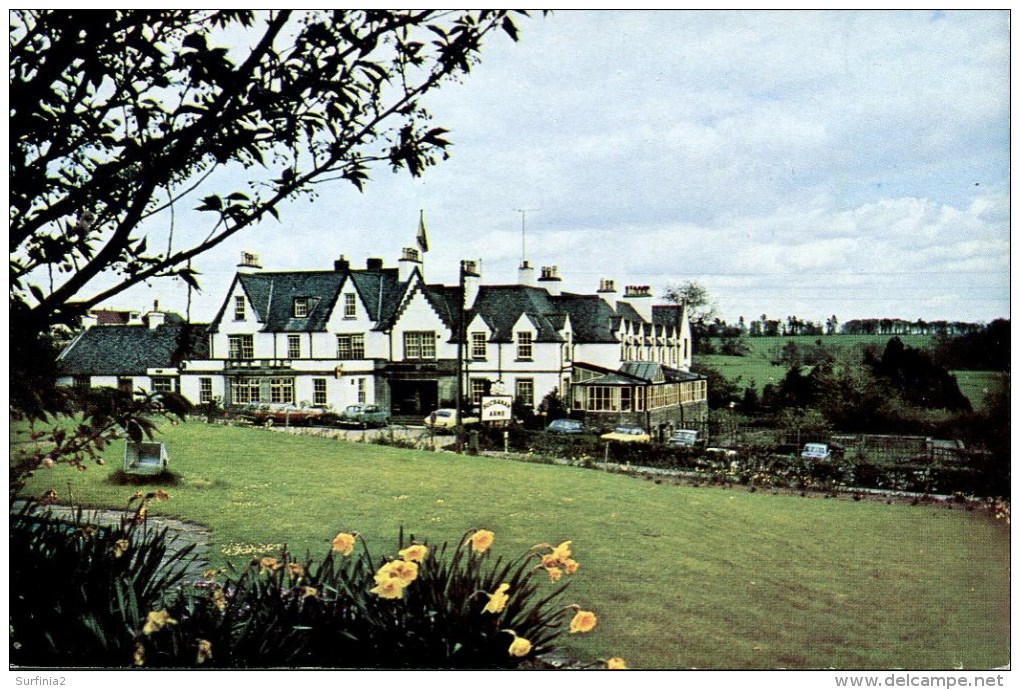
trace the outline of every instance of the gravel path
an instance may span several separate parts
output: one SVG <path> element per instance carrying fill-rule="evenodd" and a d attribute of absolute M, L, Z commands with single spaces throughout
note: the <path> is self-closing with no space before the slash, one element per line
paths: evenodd
<path fill-rule="evenodd" d="M 189 563 L 186 569 L 186 580 L 198 580 L 206 566 L 206 558 L 209 550 L 210 530 L 201 525 L 172 518 L 149 515 L 146 522 L 153 529 L 167 529 L 170 542 L 170 551 L 176 551 L 190 544 L 196 545 L 192 555 L 197 557 Z M 107 526 L 119 526 L 124 513 L 121 511 L 97 509 L 83 509 L 83 518 L 90 523 Z M 60 505 L 51 505 L 46 507 L 57 519 L 72 520 L 76 509 Z M 15 513 L 22 508 L 23 502 L 18 501 L 12 507 L 10 512 Z"/>

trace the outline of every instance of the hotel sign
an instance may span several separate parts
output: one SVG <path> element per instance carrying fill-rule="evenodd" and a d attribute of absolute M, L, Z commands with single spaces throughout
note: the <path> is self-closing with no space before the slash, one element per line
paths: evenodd
<path fill-rule="evenodd" d="M 510 421 L 512 417 L 512 396 L 508 395 L 492 395 L 488 396 L 483 396 L 481 402 L 481 422 L 494 421 Z"/>

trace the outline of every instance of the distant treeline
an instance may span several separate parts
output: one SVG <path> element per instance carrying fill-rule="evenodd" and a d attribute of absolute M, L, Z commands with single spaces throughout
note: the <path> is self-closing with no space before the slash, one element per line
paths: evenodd
<path fill-rule="evenodd" d="M 857 335 L 896 338 L 900 336 L 930 336 L 930 344 L 923 347 L 935 364 L 949 370 L 1009 371 L 1010 367 L 1010 320 L 997 319 L 988 324 L 940 321 L 906 321 L 898 319 L 877 319 L 853 320 L 840 325 L 834 316 L 827 320 L 824 329 L 818 324 L 790 317 L 783 323 L 762 318 L 747 325 L 742 318 L 735 327 L 717 319 L 705 327 L 705 337 L 699 337 L 698 329 L 694 328 L 695 352 L 699 354 L 717 354 L 746 356 L 752 353 L 749 337 L 807 335 Z M 794 341 L 787 342 L 780 350 L 777 346 L 774 364 L 813 365 L 832 359 L 833 353 L 827 343 L 818 338 L 814 345 L 801 347 Z"/>
<path fill-rule="evenodd" d="M 921 319 L 911 321 L 895 318 L 852 319 L 843 323 L 834 315 L 821 322 L 803 319 L 795 316 L 788 316 L 784 319 L 772 319 L 763 314 L 759 319 L 747 320 L 741 316 L 735 325 L 718 318 L 700 323 L 693 323 L 694 330 L 700 330 L 702 335 L 713 338 L 737 337 L 744 335 L 755 337 L 830 335 L 885 335 L 960 336 L 979 333 L 990 327 L 981 323 L 940 320 L 928 321 Z"/>

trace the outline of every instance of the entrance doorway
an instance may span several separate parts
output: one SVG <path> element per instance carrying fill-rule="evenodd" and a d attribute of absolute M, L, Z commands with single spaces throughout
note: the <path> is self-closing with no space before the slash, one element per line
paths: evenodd
<path fill-rule="evenodd" d="M 438 407 L 438 381 L 432 380 L 409 381 L 405 380 L 391 380 L 390 385 L 393 416 L 410 416 L 423 417 Z"/>

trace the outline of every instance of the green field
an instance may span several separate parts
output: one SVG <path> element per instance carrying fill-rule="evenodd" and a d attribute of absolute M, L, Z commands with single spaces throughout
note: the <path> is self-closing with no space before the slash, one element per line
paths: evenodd
<path fill-rule="evenodd" d="M 460 538 L 468 528 L 489 528 L 497 533 L 496 554 L 514 555 L 538 543 L 571 540 L 580 567 L 568 597 L 597 611 L 600 626 L 589 637 L 570 636 L 568 654 L 585 661 L 622 655 L 633 668 L 988 668 L 1009 663 L 1009 528 L 983 513 L 941 508 L 750 493 L 742 489 L 679 487 L 586 469 L 416 451 L 192 422 L 165 430 L 173 470 L 181 475 L 181 484 L 168 488 L 172 499 L 151 509 L 209 526 L 213 536 L 212 557 L 221 562 L 227 553 L 257 553 L 260 546 L 286 544 L 297 553 L 324 554 L 338 530 L 358 530 L 377 555 L 393 549 L 399 527 L 433 543 Z M 123 506 L 133 489 L 105 481 L 124 449 L 116 443 L 108 450 L 108 465 L 77 472 L 65 467 L 41 470 L 27 487 L 35 496 L 48 488 L 92 506 Z"/>
<path fill-rule="evenodd" d="M 960 390 L 970 401 L 975 411 L 981 410 L 984 405 L 985 394 L 999 390 L 1008 385 L 1008 376 L 1000 372 L 986 371 L 975 371 L 958 370 L 950 372 L 956 377 Z"/>

